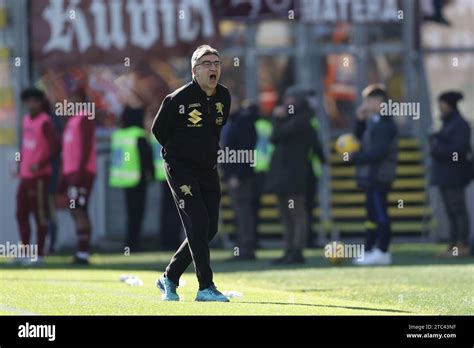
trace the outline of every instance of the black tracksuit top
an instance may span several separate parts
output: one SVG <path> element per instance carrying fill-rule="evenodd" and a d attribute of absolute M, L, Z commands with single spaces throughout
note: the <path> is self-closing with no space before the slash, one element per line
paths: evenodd
<path fill-rule="evenodd" d="M 219 147 L 220 134 L 222 127 L 226 122 L 229 114 L 231 101 L 230 93 L 225 86 L 218 84 L 214 95 L 208 97 L 195 80 L 192 81 L 165 97 L 153 122 L 152 131 L 157 140 L 162 146 L 162 156 L 165 161 L 171 163 L 181 163 L 193 168 L 208 169 L 215 168 Z"/>

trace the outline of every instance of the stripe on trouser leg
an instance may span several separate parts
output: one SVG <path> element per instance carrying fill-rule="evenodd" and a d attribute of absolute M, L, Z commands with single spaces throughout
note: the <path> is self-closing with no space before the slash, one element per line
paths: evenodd
<path fill-rule="evenodd" d="M 43 226 L 46 225 L 46 221 L 44 208 L 43 191 L 43 187 L 44 183 L 43 180 L 38 180 L 37 185 L 38 192 L 37 193 L 37 199 L 38 199 L 37 203 L 38 217 L 39 221 L 39 225 Z"/>

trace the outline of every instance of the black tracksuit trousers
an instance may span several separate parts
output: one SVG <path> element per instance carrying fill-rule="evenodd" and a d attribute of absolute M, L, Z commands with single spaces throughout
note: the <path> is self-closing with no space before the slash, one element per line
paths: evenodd
<path fill-rule="evenodd" d="M 180 276 L 184 273 L 191 262 L 193 262 L 201 291 L 213 284 L 213 275 L 210 265 L 210 258 L 209 243 L 216 234 L 218 227 L 219 209 L 221 194 L 219 176 L 216 168 L 206 169 L 198 169 L 189 167 L 182 163 L 171 162 L 164 162 L 165 170 L 168 183 L 171 189 L 186 236 L 186 238 L 172 258 L 165 272 L 165 276 L 178 285 Z"/>

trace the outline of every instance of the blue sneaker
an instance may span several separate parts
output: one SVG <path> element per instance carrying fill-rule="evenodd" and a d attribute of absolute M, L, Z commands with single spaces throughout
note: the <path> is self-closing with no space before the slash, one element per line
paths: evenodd
<path fill-rule="evenodd" d="M 177 286 L 170 280 L 168 278 L 162 277 L 157 280 L 156 284 L 157 286 L 160 290 L 162 294 L 162 300 L 165 301 L 178 301 L 180 300 L 179 296 L 176 291 Z"/>
<path fill-rule="evenodd" d="M 219 291 L 217 289 L 214 284 L 208 287 L 208 288 L 201 290 L 198 291 L 197 294 L 195 301 L 204 302 L 229 302 L 229 299 Z"/>

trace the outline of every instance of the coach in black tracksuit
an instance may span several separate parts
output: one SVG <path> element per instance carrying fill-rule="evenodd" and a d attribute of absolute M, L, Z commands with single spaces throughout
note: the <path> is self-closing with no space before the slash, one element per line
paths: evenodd
<path fill-rule="evenodd" d="M 167 179 L 170 187 L 187 237 L 169 263 L 164 276 L 178 285 L 179 279 L 192 261 L 194 264 L 200 291 L 213 285 L 213 275 L 210 265 L 210 253 L 208 243 L 217 234 L 219 207 L 221 195 L 220 184 L 217 168 L 217 157 L 219 148 L 220 132 L 228 117 L 231 99 L 228 89 L 217 82 L 220 76 L 220 60 L 217 51 L 208 46 L 197 49 L 192 59 L 193 71 L 193 80 L 166 97 L 157 114 L 152 127 L 152 132 L 161 145 Z"/>

